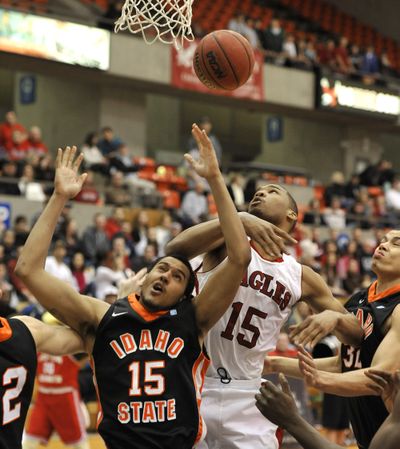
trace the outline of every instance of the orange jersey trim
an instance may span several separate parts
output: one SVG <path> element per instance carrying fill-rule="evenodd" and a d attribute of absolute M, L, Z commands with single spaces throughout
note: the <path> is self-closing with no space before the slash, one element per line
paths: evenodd
<path fill-rule="evenodd" d="M 400 293 L 400 284 L 393 287 L 389 288 L 378 294 L 376 292 L 377 285 L 377 281 L 374 281 L 371 285 L 368 290 L 368 301 L 369 303 L 377 301 L 385 297 L 398 293 Z"/>
<path fill-rule="evenodd" d="M 12 330 L 7 319 L 0 317 L 0 324 L 1 322 L 0 331 L 0 342 L 6 341 L 7 340 L 11 338 L 12 334 Z"/>
<path fill-rule="evenodd" d="M 196 398 L 198 410 L 199 417 L 198 430 L 195 441 L 195 445 L 205 437 L 205 425 L 202 417 L 200 413 L 201 399 L 201 395 L 204 383 L 205 376 L 208 368 L 210 364 L 210 360 L 202 351 L 199 356 L 195 362 L 192 369 L 192 375 L 196 393 Z"/>
<path fill-rule="evenodd" d="M 150 322 L 155 320 L 161 316 L 165 315 L 170 311 L 168 310 L 164 310 L 156 312 L 151 312 L 146 309 L 139 301 L 136 293 L 134 293 L 130 295 L 129 294 L 128 299 L 129 303 L 133 310 L 143 318 L 146 322 Z"/>
<path fill-rule="evenodd" d="M 284 262 L 284 259 L 281 257 L 277 259 L 273 260 L 270 260 L 266 259 L 262 256 L 254 245 L 253 241 L 251 239 L 250 241 L 250 245 L 263 260 L 267 262 L 274 263 L 280 263 Z"/>

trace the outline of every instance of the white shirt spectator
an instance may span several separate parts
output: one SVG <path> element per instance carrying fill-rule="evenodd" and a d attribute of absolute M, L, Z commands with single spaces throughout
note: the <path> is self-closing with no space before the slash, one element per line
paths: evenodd
<path fill-rule="evenodd" d="M 83 145 L 82 147 L 82 151 L 84 158 L 84 162 L 89 166 L 96 164 L 103 164 L 104 162 L 104 157 L 98 147 L 94 145 L 94 146 Z"/>
<path fill-rule="evenodd" d="M 339 231 L 345 229 L 346 225 L 346 221 L 345 214 L 344 210 L 335 208 L 336 209 L 330 208 L 326 208 L 323 213 L 324 219 L 328 227 L 334 230 L 338 230 Z"/>
<path fill-rule="evenodd" d="M 250 43 L 253 48 L 260 48 L 260 43 L 258 37 L 258 36 L 255 30 L 246 24 L 245 23 L 243 33 L 242 33 L 247 39 Z"/>
<path fill-rule="evenodd" d="M 288 38 L 289 39 L 286 39 L 283 45 L 283 50 L 290 59 L 295 59 L 297 56 L 297 50 L 296 45 L 294 41 Z"/>
<path fill-rule="evenodd" d="M 185 195 L 182 202 L 181 209 L 182 215 L 188 217 L 195 223 L 199 223 L 202 219 L 208 212 L 208 203 L 206 198 L 203 192 L 199 192 L 194 190 L 189 190 Z"/>
<path fill-rule="evenodd" d="M 76 280 L 71 271 L 69 267 L 63 262 L 59 263 L 54 256 L 47 256 L 45 264 L 45 271 L 56 277 L 61 280 L 70 284 L 74 289 L 78 290 L 78 286 Z"/>
<path fill-rule="evenodd" d="M 385 195 L 385 197 L 388 209 L 391 209 L 396 211 L 400 211 L 400 189 L 399 191 L 396 187 L 397 181 L 395 181 L 390 189 L 388 189 Z"/>
<path fill-rule="evenodd" d="M 120 271 L 115 271 L 108 267 L 104 266 L 99 266 L 96 271 L 94 282 L 96 286 L 96 292 L 95 296 L 102 301 L 106 296 L 107 292 L 111 289 L 109 288 L 115 286 L 119 283 L 118 282 L 125 278 L 124 272 Z"/>

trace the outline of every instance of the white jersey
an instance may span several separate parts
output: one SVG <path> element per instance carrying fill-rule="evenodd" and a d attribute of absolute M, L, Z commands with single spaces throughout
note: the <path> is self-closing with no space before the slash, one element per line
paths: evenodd
<path fill-rule="evenodd" d="M 275 349 L 278 336 L 283 325 L 288 318 L 292 308 L 301 297 L 301 289 L 302 267 L 293 257 L 284 254 L 282 259 L 273 262 L 263 259 L 255 249 L 251 246 L 251 261 L 232 304 L 222 317 L 208 333 L 204 341 L 206 349 L 211 360 L 211 364 L 207 372 L 208 377 L 221 378 L 225 373 L 232 379 L 254 379 L 261 378 L 265 354 Z M 216 268 L 203 273 L 200 269 L 197 273 L 198 288 L 199 292 Z"/>

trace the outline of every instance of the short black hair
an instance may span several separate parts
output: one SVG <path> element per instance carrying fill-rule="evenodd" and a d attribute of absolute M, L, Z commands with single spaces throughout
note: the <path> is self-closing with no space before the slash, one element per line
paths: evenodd
<path fill-rule="evenodd" d="M 156 259 L 152 262 L 148 268 L 148 273 L 162 260 L 168 257 L 171 257 L 176 259 L 183 263 L 188 269 L 189 273 L 189 277 L 187 285 L 184 292 L 183 299 L 191 299 L 193 296 L 193 290 L 195 286 L 196 282 L 196 276 L 194 271 L 188 259 L 184 256 L 178 253 L 173 253 L 168 255 L 160 257 Z"/>

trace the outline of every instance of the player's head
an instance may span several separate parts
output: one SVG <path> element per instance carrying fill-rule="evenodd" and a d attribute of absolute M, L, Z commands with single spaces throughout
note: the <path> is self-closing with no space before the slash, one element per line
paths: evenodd
<path fill-rule="evenodd" d="M 259 188 L 254 195 L 249 205 L 248 212 L 275 225 L 288 232 L 292 231 L 297 222 L 298 210 L 296 202 L 290 193 L 284 187 L 274 184 L 268 184 Z"/>
<path fill-rule="evenodd" d="M 375 251 L 373 255 L 371 268 L 374 273 L 382 280 L 400 279 L 400 230 L 391 230 L 384 235 Z"/>
<path fill-rule="evenodd" d="M 140 294 L 142 302 L 146 308 L 152 311 L 165 310 L 173 307 L 178 303 L 185 299 L 190 298 L 195 284 L 195 275 L 189 261 L 184 257 L 177 254 L 165 256 L 158 259 L 149 267 L 147 275 L 143 283 Z"/>

